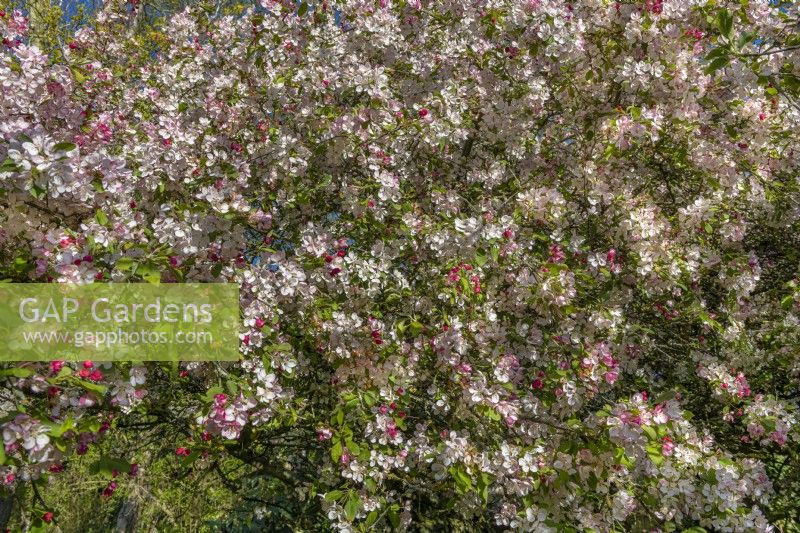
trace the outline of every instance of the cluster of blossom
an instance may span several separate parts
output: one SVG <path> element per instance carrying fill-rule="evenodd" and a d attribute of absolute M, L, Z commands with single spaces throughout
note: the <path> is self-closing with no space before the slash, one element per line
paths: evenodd
<path fill-rule="evenodd" d="M 50 442 L 50 438 L 47 434 L 48 427 L 37 420 L 25 414 L 19 414 L 11 421 L 4 424 L 2 429 L 3 435 L 3 445 L 7 454 L 13 453 L 22 448 L 30 461 L 39 463 L 50 461 L 57 452 Z"/>
<path fill-rule="evenodd" d="M 249 398 L 245 398 L 241 395 L 231 401 L 226 394 L 220 393 L 215 395 L 213 404 L 208 415 L 199 417 L 197 422 L 204 427 L 207 432 L 214 435 L 220 435 L 226 439 L 233 440 L 238 438 L 243 428 L 249 419 L 249 410 L 256 406 L 256 402 Z"/>
<path fill-rule="evenodd" d="M 738 424 L 745 430 L 740 438 L 744 442 L 759 442 L 763 445 L 774 443 L 780 446 L 785 446 L 789 440 L 800 441 L 800 427 L 797 420 L 797 406 L 793 403 L 779 400 L 773 397 L 767 397 L 763 394 L 753 394 L 743 372 L 728 371 L 722 364 L 709 359 L 701 362 L 698 369 L 698 375 L 708 380 L 714 388 L 714 394 L 723 398 L 727 405 L 723 417 L 728 422 Z"/>

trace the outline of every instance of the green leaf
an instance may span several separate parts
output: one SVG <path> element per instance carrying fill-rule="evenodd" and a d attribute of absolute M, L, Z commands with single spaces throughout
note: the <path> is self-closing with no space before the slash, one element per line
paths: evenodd
<path fill-rule="evenodd" d="M 359 403 L 359 399 L 358 396 L 354 395 L 348 399 L 345 404 L 348 409 L 351 409 L 357 407 Z"/>
<path fill-rule="evenodd" d="M 461 286 L 464 294 L 468 294 L 471 292 L 471 288 L 468 280 L 464 277 L 462 277 L 460 281 L 461 281 Z"/>
<path fill-rule="evenodd" d="M 623 447 L 617 447 L 615 451 L 615 458 L 618 463 L 624 466 L 629 467 L 633 466 L 633 462 L 626 454 Z"/>
<path fill-rule="evenodd" d="M 346 517 L 348 521 L 352 521 L 357 514 L 360 507 L 360 499 L 358 495 L 355 491 L 351 491 L 348 499 L 344 507 Z"/>
<path fill-rule="evenodd" d="M 799 90 L 800 92 L 800 77 L 795 76 L 791 74 L 785 74 L 783 78 L 783 86 L 786 90 L 796 96 Z"/>
<path fill-rule="evenodd" d="M 448 471 L 453 477 L 456 482 L 456 485 L 459 491 L 464 492 L 470 491 L 473 487 L 473 483 L 471 478 L 462 465 L 458 464 L 450 467 Z"/>
<path fill-rule="evenodd" d="M 149 283 L 156 284 L 160 283 L 161 279 L 161 275 L 160 271 L 157 266 L 152 263 L 148 262 L 148 263 L 141 264 L 137 270 L 137 273 L 141 275 L 143 279 Z"/>
<path fill-rule="evenodd" d="M 657 435 L 656 431 L 652 426 L 644 425 L 642 426 L 641 426 L 644 433 L 648 436 L 649 440 L 653 441 L 657 440 Z"/>
<path fill-rule="evenodd" d="M 478 405 L 475 409 L 479 412 L 484 416 L 494 421 L 498 421 L 502 418 L 500 414 L 494 409 L 488 406 L 484 405 Z"/>
<path fill-rule="evenodd" d="M 47 527 L 42 519 L 37 517 L 38 518 L 34 519 L 31 525 L 27 530 L 28 533 L 43 533 L 47 531 Z"/>
<path fill-rule="evenodd" d="M 394 505 L 389 508 L 388 513 L 388 517 L 392 527 L 396 529 L 399 528 L 400 524 L 399 507 L 396 505 Z"/>
<path fill-rule="evenodd" d="M 216 386 L 211 388 L 205 393 L 205 397 L 208 401 L 212 401 L 216 395 L 224 392 L 223 388 L 219 386 Z"/>
<path fill-rule="evenodd" d="M 377 403 L 378 398 L 378 394 L 376 392 L 369 390 L 371 391 L 366 391 L 363 395 L 364 403 L 369 407 L 371 407 Z"/>
<path fill-rule="evenodd" d="M 737 48 L 741 49 L 743 47 L 753 41 L 756 36 L 747 32 L 743 32 L 740 36 L 737 42 Z"/>
<path fill-rule="evenodd" d="M 218 262 L 219 263 L 215 263 L 213 267 L 211 268 L 211 272 L 214 277 L 218 277 L 220 275 L 222 268 L 222 263 Z"/>
<path fill-rule="evenodd" d="M 654 397 L 653 403 L 656 405 L 666 402 L 675 398 L 675 391 L 666 391 L 658 395 L 655 399 Z"/>
<path fill-rule="evenodd" d="M 728 54 L 728 49 L 722 46 L 718 46 L 709 52 L 705 57 L 706 60 L 711 61 L 717 58 L 724 56 Z"/>
<path fill-rule="evenodd" d="M 70 69 L 72 73 L 74 78 L 78 84 L 82 84 L 85 82 L 86 78 L 84 74 L 77 68 L 75 67 L 71 67 Z"/>
<path fill-rule="evenodd" d="M 305 16 L 309 9 L 309 6 L 307 2 L 303 1 L 304 2 L 301 2 L 299 7 L 298 10 L 298 16 L 301 17 Z"/>
<path fill-rule="evenodd" d="M 341 440 L 337 439 L 334 443 L 331 449 L 330 453 L 332 460 L 336 463 L 338 463 L 341 457 L 343 452 L 343 448 Z"/>
<path fill-rule="evenodd" d="M 91 473 L 98 474 L 102 474 L 110 477 L 115 469 L 119 473 L 130 471 L 130 463 L 122 459 L 105 456 L 103 456 L 93 463 L 89 469 Z"/>
<path fill-rule="evenodd" d="M 107 225 L 109 220 L 107 216 L 102 210 L 98 210 L 95 215 L 95 218 L 97 222 L 103 226 Z"/>
<path fill-rule="evenodd" d="M 648 445 L 647 450 L 648 456 L 651 460 L 656 466 L 660 466 L 664 461 L 664 456 L 661 449 L 661 446 L 656 443 Z"/>
<path fill-rule="evenodd" d="M 491 484 L 491 477 L 486 472 L 481 472 L 480 476 L 478 480 L 478 491 L 483 501 L 485 506 L 488 502 L 488 489 Z"/>
<path fill-rule="evenodd" d="M 73 143 L 69 142 L 59 142 L 61 143 L 57 143 L 54 147 L 54 150 L 57 151 L 68 152 L 76 149 L 77 145 Z"/>
<path fill-rule="evenodd" d="M 97 394 L 101 396 L 105 395 L 107 388 L 106 386 L 102 385 L 92 382 L 84 380 L 78 380 L 78 384 L 85 389 L 89 391 Z"/>
<path fill-rule="evenodd" d="M 47 190 L 34 183 L 30 189 L 30 194 L 35 198 L 40 200 L 44 198 L 47 194 Z"/>
<path fill-rule="evenodd" d="M 279 344 L 274 344 L 269 346 L 267 350 L 274 352 L 289 352 L 293 349 L 292 348 L 291 344 L 287 343 L 283 343 Z"/>
<path fill-rule="evenodd" d="M 74 428 L 75 426 L 74 421 L 70 416 L 59 426 L 53 428 L 48 432 L 50 436 L 55 437 L 60 437 L 66 432 Z"/>
<path fill-rule="evenodd" d="M 359 455 L 361 451 L 361 449 L 355 442 L 350 439 L 346 439 L 345 443 L 347 447 L 347 448 L 351 453 L 355 455 Z"/>
<path fill-rule="evenodd" d="M 334 491 L 327 492 L 324 497 L 326 501 L 330 502 L 335 501 L 339 499 L 343 496 L 343 492 L 340 490 L 332 490 Z"/>
<path fill-rule="evenodd" d="M 116 261 L 115 268 L 119 271 L 127 271 L 132 269 L 135 263 L 133 259 L 129 257 L 121 257 Z"/>
<path fill-rule="evenodd" d="M 0 370 L 0 377 L 8 376 L 12 377 L 23 378 L 33 375 L 34 371 L 28 368 L 23 368 L 15 367 L 17 368 L 12 368 Z"/>
<path fill-rule="evenodd" d="M 728 65 L 729 63 L 729 57 L 725 56 L 726 57 L 719 57 L 713 60 L 708 67 L 706 67 L 705 71 L 708 75 Z"/>
<path fill-rule="evenodd" d="M 8 158 L 0 165 L 0 172 L 16 172 L 19 170 L 16 164 L 12 159 Z"/>
<path fill-rule="evenodd" d="M 717 24 L 719 28 L 721 35 L 729 39 L 733 28 L 733 18 L 731 14 L 725 9 L 721 9 L 717 15 Z"/>

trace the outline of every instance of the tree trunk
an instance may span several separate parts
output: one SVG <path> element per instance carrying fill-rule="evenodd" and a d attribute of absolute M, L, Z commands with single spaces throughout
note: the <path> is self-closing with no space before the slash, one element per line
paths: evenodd
<path fill-rule="evenodd" d="M 14 497 L 14 493 L 9 491 L 8 493 L 0 496 L 0 530 L 4 531 L 8 526 L 11 517 L 11 513 L 13 508 Z"/>
<path fill-rule="evenodd" d="M 116 521 L 114 531 L 116 533 L 133 533 L 135 529 L 138 509 L 135 501 L 129 498 L 128 498 L 123 501 L 118 510 L 116 516 Z"/>

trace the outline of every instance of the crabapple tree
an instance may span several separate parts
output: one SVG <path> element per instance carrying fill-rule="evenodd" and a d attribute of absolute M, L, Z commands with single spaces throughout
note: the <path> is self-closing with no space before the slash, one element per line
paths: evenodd
<path fill-rule="evenodd" d="M 800 473 L 800 431 L 797 418 L 800 330 L 799 249 L 800 47 L 797 4 L 762 0 L 527 0 L 379 0 L 298 2 L 263 0 L 231 15 L 200 2 L 168 18 L 160 32 L 132 32 L 139 4 L 110 0 L 56 49 L 44 51 L 28 38 L 28 19 L 18 10 L 0 15 L 0 279 L 11 282 L 228 282 L 241 284 L 240 362 L 162 363 L 19 363 L 3 365 L 0 481 L 9 491 L 26 482 L 35 489 L 30 516 L 42 528 L 60 519 L 46 506 L 48 479 L 69 474 L 70 459 L 123 431 L 155 431 L 169 440 L 178 466 L 208 471 L 253 504 L 254 521 L 345 531 L 472 528 L 535 531 L 765 531 L 800 520 L 793 496 Z M 105 458 L 100 471 L 128 471 L 133 457 Z M 233 475 L 219 467 L 230 458 L 246 466 Z M 124 484 L 124 472 L 105 491 Z"/>

